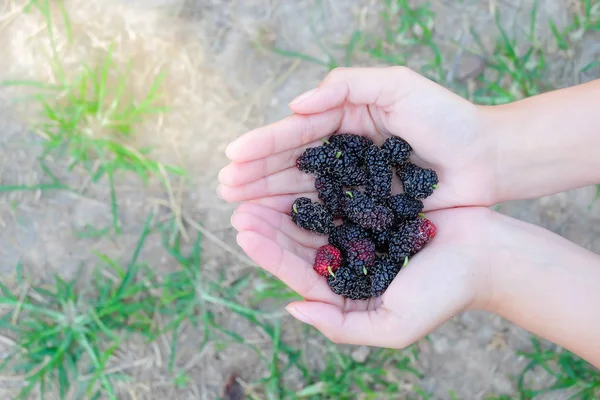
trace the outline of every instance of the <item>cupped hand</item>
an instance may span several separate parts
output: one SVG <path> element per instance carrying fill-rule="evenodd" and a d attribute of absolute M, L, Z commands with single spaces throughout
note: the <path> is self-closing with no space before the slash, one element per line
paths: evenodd
<path fill-rule="evenodd" d="M 460 206 L 489 205 L 494 203 L 495 161 L 493 138 L 487 132 L 487 122 L 480 108 L 435 83 L 404 67 L 334 69 L 317 88 L 300 96 L 289 105 L 294 114 L 285 119 L 247 133 L 229 145 L 225 153 L 231 161 L 220 173 L 218 190 L 221 197 L 230 202 L 251 201 L 281 209 L 290 205 L 296 197 L 304 196 L 316 199 L 314 176 L 299 171 L 295 166 L 295 161 L 306 148 L 321 145 L 323 139 L 336 132 L 360 134 L 370 137 L 380 146 L 388 136 L 400 136 L 413 146 L 412 160 L 418 165 L 435 169 L 439 176 L 439 188 L 425 202 L 425 210 L 431 210 Z"/>
<path fill-rule="evenodd" d="M 304 301 L 294 302 L 286 307 L 294 317 L 317 328 L 333 342 L 399 348 L 412 344 L 458 313 L 469 308 L 483 308 L 490 298 L 488 262 L 493 244 L 489 232 L 493 227 L 496 214 L 485 208 L 464 208 L 430 212 L 426 215 L 437 227 L 437 235 L 408 262 L 382 296 L 365 301 L 348 300 L 332 292 L 325 279 L 312 269 L 317 247 L 327 243 L 327 238 L 298 228 L 286 213 L 253 202 L 245 202 L 237 208 L 232 217 L 232 224 L 238 231 L 237 241 L 246 254 L 260 266 L 278 278 L 303 297 Z"/>

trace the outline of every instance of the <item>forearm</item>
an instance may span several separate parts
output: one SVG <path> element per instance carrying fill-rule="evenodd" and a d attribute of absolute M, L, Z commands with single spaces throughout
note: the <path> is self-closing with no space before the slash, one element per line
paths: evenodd
<path fill-rule="evenodd" d="M 600 88 L 600 80 L 540 95 L 506 105 L 482 108 L 493 145 L 492 156 L 494 160 L 497 187 L 496 192 L 497 202 L 518 199 L 537 197 L 581 187 L 600 182 Z"/>
<path fill-rule="evenodd" d="M 490 282 L 492 282 L 491 295 L 487 309 L 502 316 L 535 334 L 561 345 L 600 368 L 600 256 L 586 250 L 547 230 L 519 221 L 499 216 L 500 222 L 493 235 L 499 239 L 496 243 L 491 270 Z"/>

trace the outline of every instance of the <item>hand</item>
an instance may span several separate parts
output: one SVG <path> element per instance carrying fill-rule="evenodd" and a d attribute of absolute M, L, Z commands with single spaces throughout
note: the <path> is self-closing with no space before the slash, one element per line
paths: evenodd
<path fill-rule="evenodd" d="M 488 232 L 494 224 L 496 214 L 485 208 L 468 208 L 430 212 L 426 215 L 438 228 L 437 235 L 403 268 L 382 297 L 363 301 L 347 300 L 331 291 L 325 278 L 313 271 L 312 266 L 317 248 L 327 242 L 327 238 L 298 228 L 285 213 L 255 203 L 244 203 L 238 207 L 232 218 L 232 224 L 238 231 L 237 242 L 250 258 L 263 268 L 274 275 L 303 297 L 305 301 L 291 303 L 286 309 L 298 319 L 314 326 L 333 342 L 400 348 L 410 345 L 458 313 L 469 308 L 482 308 L 487 304 L 490 291 L 487 264 L 492 246 Z"/>
<path fill-rule="evenodd" d="M 486 134 L 487 126 L 480 108 L 416 73 L 403 67 L 371 68 L 336 69 L 329 74 L 317 89 L 302 95 L 289 105 L 294 114 L 278 122 L 249 132 L 228 146 L 226 154 L 232 162 L 220 172 L 219 195 L 229 202 L 252 201 L 280 210 L 286 210 L 297 196 L 316 198 L 313 176 L 295 169 L 295 161 L 306 148 L 322 144 L 321 140 L 336 132 L 361 134 L 370 137 L 379 145 L 389 136 L 396 135 L 408 141 L 413 147 L 413 158 L 418 165 L 435 169 L 439 176 L 439 188 L 425 202 L 425 210 L 474 205 L 490 205 L 494 203 L 494 188 L 489 185 L 495 181 L 493 140 Z"/>
<path fill-rule="evenodd" d="M 564 92 L 523 101 L 521 107 L 479 108 L 406 68 L 394 67 L 379 69 L 338 69 L 332 72 L 317 89 L 303 94 L 289 105 L 295 114 L 276 123 L 247 133 L 228 147 L 227 155 L 232 162 L 221 171 L 219 191 L 222 198 L 231 202 L 245 201 L 233 214 L 232 223 L 239 232 L 238 243 L 254 261 L 287 284 L 306 300 L 288 305 L 288 310 L 297 318 L 314 326 L 335 342 L 392 347 L 405 347 L 427 334 L 457 313 L 467 309 L 483 309 L 497 313 L 532 332 L 555 342 L 600 366 L 600 320 L 596 305 L 600 303 L 600 293 L 596 287 L 600 277 L 600 257 L 547 231 L 478 207 L 451 209 L 426 213 L 438 228 L 436 237 L 411 260 L 381 297 L 367 301 L 349 301 L 331 292 L 325 279 L 311 269 L 316 250 L 327 239 L 296 227 L 287 214 L 294 199 L 300 196 L 315 198 L 314 177 L 295 169 L 295 160 L 308 147 L 320 145 L 320 140 L 335 132 L 364 134 L 380 145 L 387 136 L 398 135 L 413 145 L 413 157 L 418 165 L 435 168 L 440 178 L 439 187 L 425 202 L 426 210 L 493 204 L 500 200 L 530 196 L 536 192 L 518 193 L 525 187 L 536 186 L 540 176 L 554 182 L 557 174 L 566 177 L 559 187 L 580 175 L 577 185 L 591 181 L 590 144 L 597 115 L 586 107 L 584 115 L 571 112 L 596 103 L 574 91 L 567 112 L 558 113 L 562 106 L 554 108 L 549 120 L 547 103 L 559 104 Z M 586 149 L 585 162 L 569 176 L 567 163 L 556 163 L 557 154 L 580 154 L 576 151 L 565 151 L 564 144 L 571 132 L 570 114 L 577 114 L 576 120 L 585 126 L 576 147 Z M 548 150 L 538 151 L 540 143 L 549 143 L 545 134 L 557 127 L 563 140 Z M 536 133 L 517 140 L 524 130 Z M 583 87 L 590 97 L 599 92 Z"/>

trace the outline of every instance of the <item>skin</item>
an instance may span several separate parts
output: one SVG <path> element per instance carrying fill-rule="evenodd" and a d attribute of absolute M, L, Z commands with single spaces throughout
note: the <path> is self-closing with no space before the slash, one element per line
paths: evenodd
<path fill-rule="evenodd" d="M 600 148 L 600 116 L 595 107 L 600 101 L 600 81 L 497 107 L 478 107 L 404 67 L 339 69 L 332 71 L 317 88 L 302 95 L 289 104 L 294 114 L 276 123 L 253 130 L 229 145 L 225 153 L 231 161 L 220 173 L 219 195 L 228 202 L 242 202 L 232 216 L 232 225 L 238 230 L 237 243 L 256 263 L 282 280 L 306 300 L 289 304 L 286 309 L 297 319 L 312 325 L 334 342 L 400 348 L 410 345 L 464 310 L 477 309 L 496 313 L 600 366 L 600 292 L 595 288 L 600 281 L 600 257 L 544 229 L 490 211 L 487 207 L 501 201 L 541 196 L 600 182 L 600 160 L 596 149 Z M 367 301 L 350 301 L 332 293 L 324 279 L 311 269 L 316 251 L 327 239 L 296 227 L 287 214 L 294 199 L 302 195 L 316 199 L 313 177 L 297 170 L 293 164 L 305 148 L 321 144 L 321 140 L 336 131 L 369 135 L 378 145 L 391 135 L 399 135 L 412 144 L 414 163 L 437 170 L 441 185 L 425 203 L 428 217 L 439 228 L 436 237 L 412 259 L 381 297 Z"/>

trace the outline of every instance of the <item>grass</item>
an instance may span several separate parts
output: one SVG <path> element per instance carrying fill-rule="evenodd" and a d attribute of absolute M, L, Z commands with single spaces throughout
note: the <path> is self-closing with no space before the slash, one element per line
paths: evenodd
<path fill-rule="evenodd" d="M 153 223 L 152 214 L 147 220 L 132 257 L 126 264 L 98 253 L 98 263 L 89 282 L 66 281 L 55 275 L 53 284 L 33 284 L 24 279 L 21 267 L 17 267 L 17 289 L 11 289 L 0 283 L 0 333 L 15 343 L 0 367 L 0 372 L 16 377 L 23 382 L 19 397 L 24 399 L 36 392 L 43 396 L 53 392 L 61 398 L 118 398 L 118 382 L 128 383 L 132 378 L 119 367 L 118 354 L 130 340 L 155 341 L 162 335 L 167 335 L 170 344 L 168 366 L 174 386 L 184 388 L 191 382 L 178 361 L 180 334 L 187 329 L 201 332 L 193 351 L 199 353 L 210 342 L 222 349 L 232 344 L 242 345 L 253 351 L 268 373 L 249 385 L 262 399 L 352 399 L 358 390 L 368 398 L 377 399 L 407 390 L 398 386 L 399 376 L 413 377 L 415 393 L 422 393 L 417 398 L 427 398 L 427 393 L 417 385 L 421 375 L 415 366 L 419 354 L 416 346 L 401 352 L 375 348 L 364 362 L 355 361 L 347 352 L 332 345 L 327 346 L 324 370 L 314 369 L 301 348 L 286 343 L 283 338 L 281 315 L 262 310 L 255 305 L 269 299 L 279 301 L 295 297 L 276 280 L 265 275 L 260 278 L 249 307 L 241 302 L 238 295 L 252 284 L 250 276 L 243 276 L 229 285 L 223 285 L 223 278 L 218 276 L 208 280 L 202 266 L 202 237 L 198 234 L 191 243 L 184 245 L 174 219 L 161 223 Z M 176 270 L 163 275 L 155 273 L 141 255 L 145 244 L 152 235 L 160 236 L 165 251 L 177 266 Z M 267 347 L 248 342 L 248 334 L 229 330 L 219 319 L 219 309 L 245 321 L 267 339 Z M 284 385 L 284 377 L 292 370 L 298 371 L 305 383 L 301 390 L 292 390 Z M 314 328 L 304 327 L 307 338 L 312 336 Z"/>
<path fill-rule="evenodd" d="M 366 55 L 368 59 L 389 65 L 406 65 L 418 71 L 429 78 L 444 85 L 476 103 L 488 105 L 503 104 L 535 95 L 556 88 L 548 81 L 548 70 L 547 49 L 536 36 L 538 28 L 538 0 L 534 1 L 527 27 L 519 27 L 516 35 L 511 34 L 503 27 L 500 11 L 494 13 L 494 24 L 497 34 L 496 46 L 490 51 L 485 46 L 479 32 L 471 28 L 470 33 L 475 43 L 474 47 L 455 42 L 450 45 L 436 37 L 435 28 L 436 16 L 428 2 L 416 4 L 405 0 L 385 0 L 380 15 L 382 28 L 378 33 L 355 31 L 336 57 L 335 52 L 319 40 L 319 47 L 325 55 L 326 59 L 296 51 L 275 48 L 274 53 L 287 57 L 295 58 L 320 65 L 330 70 L 340 65 L 353 66 L 353 54 Z M 573 47 L 586 32 L 600 30 L 600 4 L 591 0 L 578 1 L 577 10 L 570 25 L 560 32 L 553 21 L 547 21 L 561 50 Z M 462 83 L 452 81 L 453 64 L 443 56 L 450 49 L 462 53 L 469 51 L 480 56 L 486 65 L 481 73 L 472 79 L 476 84 L 472 91 Z M 600 61 L 596 60 L 582 67 L 580 74 L 600 66 Z"/>
<path fill-rule="evenodd" d="M 433 19 L 435 15 L 431 10 L 429 4 L 413 7 L 408 0 L 386 0 L 384 10 L 380 13 L 385 33 L 382 37 L 371 35 L 357 30 L 353 34 L 348 43 L 341 47 L 342 54 L 337 56 L 333 53 L 340 53 L 340 46 L 327 45 L 321 39 L 316 39 L 318 47 L 322 52 L 322 56 L 314 56 L 298 51 L 282 49 L 277 47 L 272 48 L 273 53 L 286 57 L 299 59 L 322 66 L 330 70 L 340 66 L 353 66 L 353 56 L 357 53 L 366 54 L 373 59 L 392 65 L 405 65 L 410 58 L 408 49 L 420 46 L 427 47 L 433 56 L 433 62 L 422 67 L 421 71 L 431 77 L 430 70 L 440 79 L 443 75 L 443 58 L 433 38 Z"/>
<path fill-rule="evenodd" d="M 418 69 L 421 73 L 438 82 L 443 81 L 445 74 L 443 66 L 444 60 L 440 50 L 434 39 L 434 27 L 435 13 L 431 10 L 431 6 L 428 2 L 417 6 L 407 0 L 386 0 L 381 16 L 383 27 L 383 36 L 375 36 L 365 35 L 365 44 L 364 51 L 375 59 L 394 65 L 406 65 L 417 60 L 426 60 L 425 65 L 420 65 Z M 419 52 L 412 51 L 415 49 L 426 50 Z"/>
<path fill-rule="evenodd" d="M 600 3 L 593 0 L 583 0 L 575 4 L 576 8 L 571 23 L 560 31 L 555 22 L 550 18 L 548 22 L 553 35 L 556 41 L 557 47 L 561 50 L 566 51 L 587 31 L 600 31 Z M 590 66 L 583 68 L 584 70 Z"/>
<path fill-rule="evenodd" d="M 397 374 L 401 374 L 403 380 L 409 381 L 411 377 L 418 381 L 422 377 L 422 373 L 413 366 L 419 355 L 418 349 L 414 346 L 402 352 L 385 349 L 375 349 L 364 362 L 355 361 L 350 355 L 342 353 L 333 345 L 329 345 L 325 356 L 326 364 L 323 370 L 314 375 L 313 383 L 296 392 L 289 398 L 334 399 L 355 399 L 358 392 L 366 399 L 373 399 L 392 398 L 400 394 L 407 395 L 411 392 L 421 398 L 427 398 L 428 394 L 416 384 L 407 385 L 410 389 L 400 387 L 402 382 Z"/>
<path fill-rule="evenodd" d="M 417 345 L 402 351 L 371 349 L 365 361 L 353 358 L 349 347 L 317 344 L 318 358 L 308 356 L 303 343 L 290 343 L 280 313 L 268 311 L 269 306 L 300 298 L 283 284 L 260 270 L 239 276 L 232 282 L 222 268 L 208 270 L 202 256 L 203 238 L 198 232 L 188 244 L 174 220 L 156 222 L 151 215 L 147 220 L 132 258 L 125 263 L 99 253 L 92 280 L 65 280 L 56 276 L 51 284 L 29 283 L 18 266 L 16 290 L 0 283 L 0 332 L 15 344 L 0 366 L 0 371 L 13 375 L 21 384 L 21 398 L 53 392 L 63 398 L 117 398 L 120 385 L 133 379 L 120 367 L 118 355 L 130 341 L 156 342 L 166 336 L 169 342 L 167 369 L 174 387 L 185 389 L 194 382 L 182 363 L 182 334 L 198 332 L 193 352 L 200 353 L 209 343 L 222 350 L 234 344 L 250 349 L 256 355 L 257 367 L 266 370 L 266 375 L 246 383 L 246 395 L 252 399 L 355 399 L 359 393 L 363 399 L 408 398 L 428 399 L 432 395 L 418 385 L 423 376 L 418 367 L 419 352 Z M 112 46 L 98 63 L 84 64 L 76 76 L 67 76 L 54 45 L 49 59 L 56 84 L 32 81 L 10 81 L 2 85 L 33 91 L 25 100 L 40 110 L 40 123 L 34 127 L 44 139 L 40 165 L 49 182 L 30 186 L 4 185 L 0 191 L 31 190 L 73 190 L 59 180 L 49 166 L 51 159 L 68 159 L 67 171 L 82 170 L 96 183 L 109 186 L 113 223 L 111 228 L 88 226 L 74 233 L 77 238 L 99 238 L 120 230 L 117 194 L 114 187 L 119 173 L 132 172 L 145 182 L 155 177 L 167 184 L 168 174 L 183 175 L 185 171 L 153 161 L 150 150 L 130 146 L 137 127 L 150 115 L 169 111 L 161 104 L 160 93 L 164 76 L 158 73 L 142 98 L 135 101 L 128 93 L 129 68 L 116 62 Z M 429 4 L 397 0 L 386 0 L 382 6 L 380 33 L 354 31 L 344 47 L 318 40 L 319 56 L 274 47 L 277 54 L 310 62 L 329 70 L 341 65 L 352 66 L 358 54 L 379 63 L 414 66 L 422 73 L 439 83 L 446 83 L 452 67 L 444 57 L 447 43 L 441 43 L 435 31 L 436 16 Z M 472 32 L 479 49 L 468 49 L 484 57 L 485 70 L 476 78 L 473 92 L 451 81 L 450 88 L 480 104 L 499 104 L 534 95 L 552 87 L 544 83 L 548 63 L 544 47 L 536 40 L 537 2 L 527 27 L 515 36 L 505 29 L 498 13 L 494 20 L 498 38 L 494 50 L 487 54 L 477 32 Z M 530 361 L 517 378 L 518 398 L 531 399 L 550 391 L 568 389 L 580 399 L 600 398 L 600 372 L 570 353 L 543 345 L 534 338 L 532 351 L 520 353 Z M 584 0 L 571 25 L 560 31 L 552 20 L 548 22 L 558 49 L 565 51 L 576 44 L 580 33 L 600 29 L 598 2 Z M 163 274 L 151 269 L 152 260 L 143 260 L 142 249 L 152 235 L 158 236 L 174 270 Z M 60 24 L 69 37 L 70 23 L 64 11 L 60 22 L 50 20 L 50 0 L 33 0 L 28 11 L 43 13 L 52 43 Z M 549 387 L 534 387 L 529 378 L 542 372 L 555 379 Z M 313 328 L 303 326 L 302 335 L 309 338 L 319 337 Z M 233 317 L 245 330 L 234 329 L 222 316 Z M 248 339 L 253 331 L 265 339 L 261 345 Z M 290 375 L 303 382 L 300 389 L 286 382 Z M 597 64 L 591 63 L 580 72 L 591 71 Z M 516 37 L 528 38 L 524 46 Z M 501 396 L 488 399 L 507 399 L 512 397 Z M 460 398 L 450 390 L 450 398 Z"/>
<path fill-rule="evenodd" d="M 548 392 L 561 390 L 569 390 L 569 399 L 593 400 L 600 397 L 600 371 L 580 358 L 567 351 L 555 347 L 544 346 L 537 338 L 532 338 L 533 351 L 518 353 L 530 361 L 518 376 L 517 385 L 520 399 L 533 399 Z M 534 388 L 527 378 L 532 372 L 537 375 L 541 373 L 550 375 L 553 379 L 553 383 L 549 386 L 540 388 Z"/>
<path fill-rule="evenodd" d="M 481 87 L 476 90 L 472 99 L 475 103 L 492 105 L 508 103 L 538 94 L 552 88 L 544 83 L 544 74 L 546 70 L 546 58 L 543 51 L 538 44 L 535 36 L 538 4 L 536 0 L 534 4 L 530 19 L 529 31 L 524 33 L 529 40 L 524 49 L 519 49 L 516 39 L 510 37 L 502 26 L 499 12 L 495 16 L 495 25 L 500 35 L 494 50 L 488 55 L 478 34 L 473 29 L 471 32 L 480 49 L 481 53 L 485 55 L 486 69 L 478 78 Z"/>
<path fill-rule="evenodd" d="M 18 80 L 1 82 L 0 86 L 24 89 L 32 92 L 18 101 L 40 110 L 38 121 L 32 129 L 43 137 L 43 151 L 40 157 L 41 168 L 51 179 L 52 183 L 29 186 L 1 186 L 0 191 L 67 189 L 50 170 L 47 165 L 49 158 L 69 160 L 65 171 L 69 172 L 78 167 L 87 173 L 94 184 L 105 178 L 109 188 L 113 228 L 116 234 L 120 233 L 120 223 L 115 185 L 115 180 L 119 172 L 132 172 L 146 183 L 152 177 L 156 177 L 166 185 L 169 178 L 168 174 L 186 175 L 182 169 L 157 162 L 150 157 L 151 148 L 137 148 L 133 145 L 136 126 L 153 114 L 168 112 L 167 108 L 160 105 L 160 90 L 165 75 L 157 73 L 145 94 L 138 99 L 131 96 L 130 79 L 130 67 L 115 59 L 113 43 L 106 51 L 100 61 L 90 64 L 84 63 L 76 74 L 68 73 L 62 64 L 56 43 L 57 27 L 62 22 L 63 32 L 71 45 L 71 31 L 69 17 L 62 8 L 62 21 L 52 20 L 51 0 L 32 0 L 25 11 L 43 14 L 51 49 L 51 55 L 48 61 L 51 67 L 53 84 L 43 81 Z"/>
<path fill-rule="evenodd" d="M 91 281 L 93 294 L 78 292 L 76 280 L 65 281 L 56 275 L 54 285 L 30 285 L 19 277 L 20 289 L 12 290 L 0 283 L 0 308 L 9 310 L 0 319 L 0 329 L 10 337 L 14 338 L 15 346 L 0 366 L 1 371 L 8 369 L 22 377 L 24 385 L 19 394 L 19 398 L 27 398 L 36 387 L 43 398 L 47 390 L 56 389 L 61 399 L 74 392 L 78 398 L 98 398 L 102 392 L 113 400 L 117 398 L 113 383 L 121 377 L 118 373 L 109 373 L 105 371 L 113 355 L 129 334 L 148 336 L 153 329 L 153 317 L 155 302 L 143 282 L 136 280 L 142 268 L 137 260 L 149 231 L 149 218 L 134 254 L 127 266 L 123 268 L 113 259 L 100 255 L 103 266 L 112 274 L 109 278 L 99 268 Z"/>

